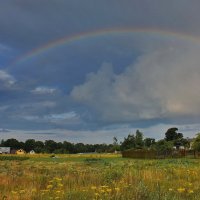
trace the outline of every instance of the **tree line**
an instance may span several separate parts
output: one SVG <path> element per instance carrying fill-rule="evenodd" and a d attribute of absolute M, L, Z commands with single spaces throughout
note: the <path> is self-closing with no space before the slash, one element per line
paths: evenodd
<path fill-rule="evenodd" d="M 99 153 L 104 152 L 112 152 L 114 151 L 113 146 L 112 144 L 90 144 L 76 143 L 76 144 L 66 141 L 61 142 L 57 142 L 53 140 L 39 141 L 37 141 L 33 139 L 29 139 L 24 142 L 18 141 L 17 139 L 12 138 L 5 140 L 1 140 L 0 146 L 5 147 L 11 147 L 11 149 L 23 149 L 27 152 L 29 152 L 33 150 L 37 153 L 60 153 L 58 154 L 67 153 L 78 153 L 97 152 Z"/>
<path fill-rule="evenodd" d="M 33 139 L 29 139 L 24 142 L 19 141 L 16 139 L 12 138 L 5 140 L 1 140 L 0 146 L 5 147 L 11 147 L 11 149 L 23 149 L 27 152 L 33 150 L 37 153 L 83 153 L 96 152 L 100 153 L 107 152 L 123 151 L 129 149 L 155 149 L 159 151 L 163 151 L 173 149 L 174 147 L 178 148 L 182 146 L 186 148 L 190 148 L 190 142 L 191 142 L 188 138 L 184 138 L 182 133 L 178 133 L 178 128 L 174 127 L 167 130 L 163 139 L 157 141 L 153 138 L 145 138 L 141 131 L 137 130 L 135 134 L 129 134 L 122 142 L 118 142 L 118 139 L 114 136 L 112 144 L 91 144 L 77 143 L 75 144 L 67 141 L 59 142 L 52 140 L 41 141 L 37 141 Z M 194 148 L 200 151 L 200 133 L 193 143 Z"/>
<path fill-rule="evenodd" d="M 174 148 L 179 149 L 180 147 L 189 148 L 190 148 L 190 139 L 188 138 L 184 138 L 182 133 L 178 133 L 178 128 L 174 127 L 172 127 L 167 130 L 164 138 L 157 141 L 156 142 L 154 138 L 145 138 L 143 137 L 143 133 L 138 130 L 137 130 L 135 134 L 129 134 L 128 137 L 124 138 L 124 140 L 121 144 L 121 150 L 136 149 L 153 149 L 159 151 L 164 151 L 171 150 Z"/>

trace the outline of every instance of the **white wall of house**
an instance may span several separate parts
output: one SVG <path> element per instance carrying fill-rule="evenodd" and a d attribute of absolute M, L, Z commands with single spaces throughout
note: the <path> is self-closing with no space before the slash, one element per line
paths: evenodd
<path fill-rule="evenodd" d="M 1 153 L 5 153 L 10 154 L 10 147 L 0 147 L 0 151 Z"/>

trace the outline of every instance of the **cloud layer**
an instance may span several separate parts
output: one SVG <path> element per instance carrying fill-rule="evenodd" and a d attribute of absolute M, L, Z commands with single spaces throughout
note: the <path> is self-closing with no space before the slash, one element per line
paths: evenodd
<path fill-rule="evenodd" d="M 7 71 L 1 70 L 0 71 L 0 79 L 1 85 L 8 86 L 13 85 L 15 81 L 14 77 L 6 72 Z"/>
<path fill-rule="evenodd" d="M 18 136 L 22 138 L 36 136 L 47 139 L 51 136 L 63 138 L 67 135 L 77 141 L 82 140 L 86 141 L 87 137 L 99 141 L 111 139 L 115 134 L 126 136 L 130 130 L 140 128 L 149 135 L 160 137 L 159 129 L 163 132 L 170 125 L 183 127 L 187 123 L 191 133 L 199 129 L 198 121 L 200 116 L 200 66 L 200 46 L 199 39 L 191 40 L 193 36 L 200 37 L 200 1 L 172 0 L 165 1 L 153 0 L 134 1 L 106 0 L 97 1 L 85 0 L 70 1 L 40 0 L 29 1 L 25 0 L 7 0 L 1 2 L 0 11 L 0 128 L 1 137 Z M 35 51 L 44 49 L 44 45 L 51 47 L 52 41 L 85 33 L 102 32 L 108 30 L 144 30 L 143 32 L 117 33 L 97 35 L 90 37 L 80 37 L 72 42 L 43 51 Z M 177 34 L 169 34 L 174 31 Z M 8 132 L 3 130 L 13 130 Z M 65 130 L 69 134 L 64 134 Z"/>
<path fill-rule="evenodd" d="M 200 66 L 199 68 L 200 59 L 199 55 L 200 49 L 191 47 L 183 50 L 179 48 L 175 49 L 171 48 L 164 48 L 157 51 L 150 52 L 138 58 L 137 62 L 131 65 L 126 67 L 122 73 L 117 75 L 113 72 L 111 64 L 103 64 L 97 73 L 92 73 L 88 75 L 86 81 L 81 85 L 74 87 L 71 93 L 72 98 L 77 101 L 81 102 L 94 109 L 99 113 L 102 120 L 114 122 L 120 122 L 124 121 L 129 122 L 133 120 L 140 120 L 172 118 L 188 116 L 197 116 L 200 112 L 200 87 L 199 89 L 200 81 Z"/>

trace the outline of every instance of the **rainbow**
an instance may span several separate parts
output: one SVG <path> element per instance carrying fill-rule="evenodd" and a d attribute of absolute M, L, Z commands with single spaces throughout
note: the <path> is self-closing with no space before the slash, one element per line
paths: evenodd
<path fill-rule="evenodd" d="M 176 32 L 171 32 L 173 31 L 155 29 L 145 28 L 120 28 L 122 29 L 117 28 L 114 28 L 110 29 L 103 29 L 87 32 L 82 32 L 77 34 L 69 35 L 49 42 L 37 48 L 35 48 L 28 52 L 18 57 L 9 64 L 9 66 L 13 66 L 17 64 L 20 64 L 38 56 L 60 46 L 67 45 L 71 43 L 76 41 L 80 41 L 86 39 L 98 37 L 102 36 L 113 35 L 125 34 L 136 33 L 146 34 L 155 36 L 174 37 L 180 39 L 193 41 L 192 42 L 198 43 L 200 42 L 200 38 L 197 37 L 192 35 Z"/>

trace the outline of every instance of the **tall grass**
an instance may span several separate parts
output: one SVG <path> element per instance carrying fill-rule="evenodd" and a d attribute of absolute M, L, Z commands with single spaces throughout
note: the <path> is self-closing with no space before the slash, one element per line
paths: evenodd
<path fill-rule="evenodd" d="M 93 155 L 57 156 L 57 158 L 50 158 L 50 155 L 38 155 L 30 156 L 30 159 L 23 161 L 15 160 L 7 161 L 9 160 L 0 161 L 0 199 L 19 200 L 44 200 L 48 199 L 73 200 L 101 200 L 130 200 L 177 200 L 200 199 L 200 184 L 198 176 L 200 172 L 200 161 L 193 159 L 150 160 L 143 160 L 123 159 L 116 155 L 107 154 L 103 155 Z"/>

